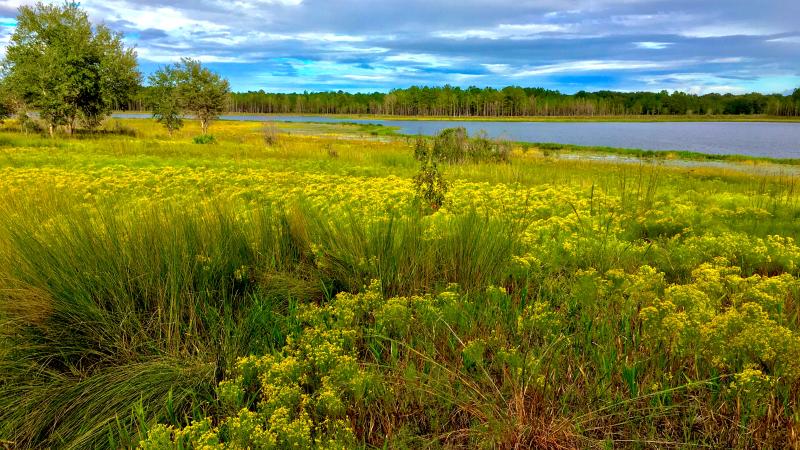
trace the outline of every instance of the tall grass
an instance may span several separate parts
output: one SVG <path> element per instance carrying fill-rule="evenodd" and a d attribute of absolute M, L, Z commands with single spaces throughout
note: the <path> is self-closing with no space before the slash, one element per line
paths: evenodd
<path fill-rule="evenodd" d="M 179 418 L 189 412 L 189 405 L 202 405 L 211 388 L 231 361 L 243 354 L 267 352 L 282 343 L 278 313 L 285 308 L 285 299 L 259 297 L 252 273 L 271 264 L 262 246 L 274 245 L 272 216 L 253 214 L 242 221 L 250 226 L 235 223 L 233 211 L 217 208 L 191 212 L 154 208 L 122 215 L 100 208 L 38 212 L 27 215 L 7 212 L 1 226 L 5 244 L 0 255 L 4 350 L 0 372 L 5 393 L 0 400 L 1 433 L 20 446 L 94 446 L 104 439 L 109 427 L 120 415 L 124 417 L 136 401 L 142 401 L 150 418 L 164 416 L 167 395 L 171 393 L 172 407 Z"/>
<path fill-rule="evenodd" d="M 112 437 L 117 444 L 127 445 L 115 430 L 134 428 L 133 406 L 141 403 L 147 422 L 167 419 L 179 424 L 193 414 L 209 413 L 213 408 L 213 387 L 238 356 L 268 353 L 281 346 L 286 336 L 288 302 L 318 300 L 342 290 L 357 291 L 372 279 L 380 279 L 389 294 L 424 292 L 455 282 L 470 290 L 500 281 L 515 244 L 509 228 L 498 221 L 471 214 L 447 220 L 440 235 L 424 237 L 421 214 L 389 218 L 384 222 L 370 222 L 351 215 L 348 220 L 329 221 L 321 212 L 297 206 L 287 214 L 263 209 L 243 214 L 239 208 L 216 205 L 180 211 L 169 206 L 122 212 L 111 206 L 46 208 L 8 204 L 0 228 L 4 244 L 0 249 L 0 311 L 4 325 L 0 380 L 6 394 L 0 400 L 0 435 L 20 446 L 94 447 Z"/>

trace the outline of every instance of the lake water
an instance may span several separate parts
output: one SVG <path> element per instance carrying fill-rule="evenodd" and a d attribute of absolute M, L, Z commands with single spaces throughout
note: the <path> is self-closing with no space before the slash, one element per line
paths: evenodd
<path fill-rule="evenodd" d="M 482 130 L 490 136 L 525 142 L 553 143 L 653 150 L 684 150 L 712 154 L 736 154 L 780 158 L 800 158 L 800 123 L 758 122 L 652 122 L 646 123 L 624 122 L 514 122 L 492 121 L 418 120 L 349 119 L 321 116 L 279 115 L 260 116 L 256 115 L 223 115 L 221 120 L 296 122 L 304 122 L 380 124 L 386 126 L 398 127 L 401 134 L 414 134 L 433 135 L 445 128 L 463 126 L 472 134 Z M 113 117 L 151 117 L 147 114 L 133 114 L 119 113 Z"/>

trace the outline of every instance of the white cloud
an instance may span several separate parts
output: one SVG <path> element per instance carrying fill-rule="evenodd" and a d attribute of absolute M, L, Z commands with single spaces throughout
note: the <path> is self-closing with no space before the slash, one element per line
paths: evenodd
<path fill-rule="evenodd" d="M 303 3 L 303 0 L 250 0 L 252 1 L 244 2 L 257 6 L 262 4 L 269 5 L 276 4 L 280 5 L 289 6 L 297 6 Z"/>
<path fill-rule="evenodd" d="M 674 44 L 670 42 L 658 42 L 644 41 L 642 42 L 635 42 L 634 45 L 638 48 L 643 49 L 662 50 Z"/>
<path fill-rule="evenodd" d="M 516 39 L 533 37 L 540 34 L 545 33 L 565 32 L 571 29 L 571 26 L 562 24 L 532 23 L 527 24 L 501 24 L 493 28 L 441 31 L 433 33 L 433 36 L 438 37 L 452 39 L 468 39 L 472 38 L 497 40 L 505 38 Z"/>
<path fill-rule="evenodd" d="M 251 62 L 248 58 L 228 56 L 223 56 L 204 54 L 195 54 L 184 52 L 168 51 L 160 49 L 146 48 L 138 48 L 137 53 L 139 58 L 148 61 L 165 64 L 171 63 L 179 61 L 183 57 L 187 57 L 198 60 L 204 63 L 244 63 Z"/>
<path fill-rule="evenodd" d="M 733 36 L 762 36 L 769 35 L 781 32 L 781 30 L 776 30 L 771 28 L 754 26 L 746 23 L 720 23 L 716 24 L 711 24 L 688 28 L 679 32 L 680 36 L 695 38 L 709 38 Z"/>
<path fill-rule="evenodd" d="M 520 70 L 505 64 L 493 64 L 483 65 L 490 71 L 497 74 L 513 77 L 529 77 L 560 73 L 604 71 L 652 70 L 673 67 L 679 64 L 675 62 L 628 61 L 624 60 L 584 60 L 580 61 L 573 61 L 554 64 L 549 64 L 531 67 L 527 67 Z"/>
<path fill-rule="evenodd" d="M 350 80 L 361 81 L 388 81 L 392 79 L 387 76 L 383 75 L 342 75 L 342 78 Z"/>
<path fill-rule="evenodd" d="M 745 61 L 745 58 L 739 57 L 726 57 L 724 58 L 718 58 L 712 59 L 707 62 L 712 63 L 719 64 L 734 63 L 740 63 Z"/>
<path fill-rule="evenodd" d="M 24 5 L 29 5 L 33 3 L 34 2 L 23 0 L 0 0 L 0 7 L 12 9 L 16 9 Z"/>
<path fill-rule="evenodd" d="M 403 62 L 420 64 L 432 67 L 448 67 L 461 60 L 460 58 L 451 58 L 425 53 L 401 53 L 388 56 L 383 60 L 386 62 Z"/>
<path fill-rule="evenodd" d="M 800 82 L 800 77 L 794 76 L 760 76 L 748 77 L 743 73 L 737 73 L 729 76 L 708 72 L 687 72 L 685 73 L 673 73 L 643 77 L 637 77 L 632 80 L 644 83 L 647 89 L 655 91 L 662 90 L 674 91 L 676 90 L 699 95 L 710 93 L 731 93 L 738 94 L 756 91 L 767 92 L 781 92 Z"/>
<path fill-rule="evenodd" d="M 161 7 L 147 7 L 139 8 L 127 1 L 109 0 L 101 4 L 104 10 L 113 12 L 101 18 L 107 21 L 125 21 L 131 23 L 134 27 L 142 30 L 155 28 L 167 32 L 201 30 L 205 32 L 211 32 L 228 30 L 229 26 L 207 20 L 194 19 L 187 16 L 184 11 L 169 6 Z M 90 4 L 86 4 L 85 8 L 91 15 L 98 15 L 102 12 Z"/>
<path fill-rule="evenodd" d="M 800 36 L 787 36 L 789 37 L 785 37 L 770 39 L 766 40 L 766 42 L 776 43 L 789 44 L 800 44 Z"/>
<path fill-rule="evenodd" d="M 627 27 L 637 27 L 657 24 L 676 20 L 676 14 L 658 13 L 656 14 L 637 14 L 615 15 L 610 17 L 611 24 L 621 25 Z M 682 15 L 681 17 L 686 17 Z"/>

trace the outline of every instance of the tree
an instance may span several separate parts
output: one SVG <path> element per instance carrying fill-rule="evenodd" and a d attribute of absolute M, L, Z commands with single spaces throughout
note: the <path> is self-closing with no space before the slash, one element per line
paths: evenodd
<path fill-rule="evenodd" d="M 149 78 L 150 89 L 148 91 L 148 102 L 153 113 L 153 117 L 166 128 L 171 136 L 174 131 L 179 129 L 183 126 L 182 111 L 180 100 L 177 95 L 177 73 L 169 67 L 165 67 L 152 74 Z"/>
<path fill-rule="evenodd" d="M 218 118 L 221 113 L 225 111 L 230 94 L 230 87 L 228 81 L 206 68 L 202 67 L 200 62 L 187 58 L 183 58 L 180 63 L 176 64 L 173 69 L 176 80 L 176 93 L 179 103 L 183 109 L 192 113 L 200 122 L 203 135 L 207 133 L 210 122 Z"/>
<path fill-rule="evenodd" d="M 121 34 L 112 32 L 104 26 L 99 26 L 96 30 L 93 43 L 98 57 L 97 74 L 92 87 L 84 92 L 78 107 L 81 112 L 84 123 L 88 128 L 95 128 L 105 116 L 109 114 L 115 105 L 120 105 L 128 101 L 138 89 L 141 83 L 141 75 L 138 70 L 136 54 L 134 50 L 124 47 Z"/>
<path fill-rule="evenodd" d="M 7 85 L 4 83 L 0 85 L 0 123 L 15 114 L 18 110 L 18 104 L 12 93 L 8 90 Z"/>
<path fill-rule="evenodd" d="M 135 91 L 140 81 L 135 51 L 124 47 L 121 34 L 113 32 L 102 24 L 93 28 L 85 12 L 80 9 L 77 3 L 66 3 L 61 6 L 38 3 L 33 6 L 21 6 L 17 18 L 17 26 L 11 37 L 3 65 L 6 83 L 22 101 L 39 112 L 40 117 L 46 121 L 51 135 L 57 126 L 64 125 L 71 134 L 79 117 L 90 128 L 97 125 L 111 110 L 114 105 L 126 102 Z"/>

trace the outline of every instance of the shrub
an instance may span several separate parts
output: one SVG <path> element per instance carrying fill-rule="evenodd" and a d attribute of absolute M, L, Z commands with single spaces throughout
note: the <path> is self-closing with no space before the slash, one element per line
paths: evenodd
<path fill-rule="evenodd" d="M 325 149 L 328 156 L 328 157 L 333 158 L 338 158 L 339 154 L 337 150 L 335 149 L 331 143 L 329 143 L 325 145 Z"/>
<path fill-rule="evenodd" d="M 508 162 L 512 148 L 510 141 L 499 139 L 490 139 L 484 130 L 476 134 L 476 136 L 469 140 L 469 144 L 467 152 L 470 158 L 474 161 L 483 161 Z"/>
<path fill-rule="evenodd" d="M 216 143 L 216 139 L 211 135 L 203 134 L 205 135 L 200 135 L 193 138 L 193 141 L 195 144 L 199 144 L 203 145 L 208 144 L 212 144 Z"/>
<path fill-rule="evenodd" d="M 508 162 L 512 148 L 510 141 L 489 138 L 485 131 L 481 131 L 471 138 L 464 127 L 443 129 L 433 140 L 433 147 L 429 148 L 424 138 L 418 136 L 414 149 L 414 156 L 419 161 L 424 161 L 431 157 L 440 162 L 455 163 L 492 161 L 496 162 Z"/>
<path fill-rule="evenodd" d="M 414 146 L 414 156 L 417 161 L 427 161 L 430 156 L 430 150 L 426 140 L 423 136 L 417 136 Z"/>
<path fill-rule="evenodd" d="M 115 120 L 114 125 L 112 129 L 113 134 L 131 137 L 136 137 L 137 133 L 135 129 L 129 126 L 122 124 L 119 120 Z"/>
<path fill-rule="evenodd" d="M 468 153 L 469 147 L 469 139 L 466 129 L 462 127 L 450 128 L 442 130 L 435 138 L 432 151 L 433 157 L 440 161 L 452 163 L 460 163 L 464 161 Z"/>
<path fill-rule="evenodd" d="M 262 136 L 266 145 L 269 146 L 274 146 L 279 143 L 279 139 L 278 128 L 274 122 L 266 122 L 262 130 Z"/>
<path fill-rule="evenodd" d="M 429 160 L 423 163 L 418 174 L 413 178 L 415 193 L 417 198 L 434 211 L 438 210 L 443 204 L 449 187 L 447 183 L 433 158 L 429 158 Z"/>
<path fill-rule="evenodd" d="M 18 122 L 22 131 L 26 134 L 31 132 L 38 133 L 43 131 L 43 127 L 35 120 L 28 115 L 28 114 L 24 112 L 18 115 Z"/>

